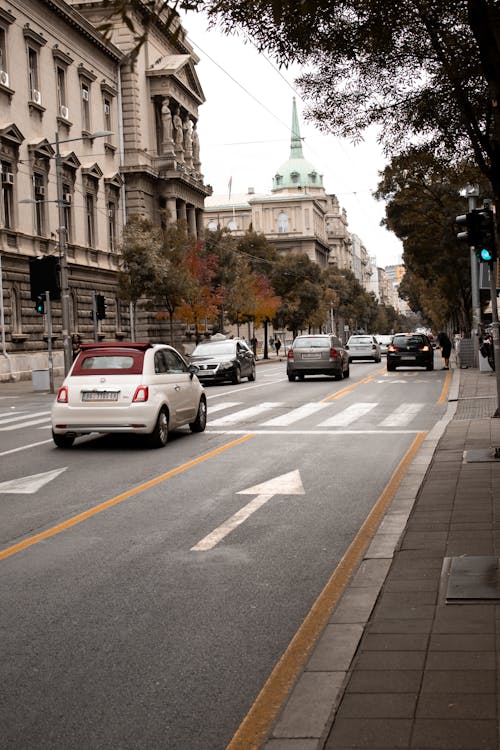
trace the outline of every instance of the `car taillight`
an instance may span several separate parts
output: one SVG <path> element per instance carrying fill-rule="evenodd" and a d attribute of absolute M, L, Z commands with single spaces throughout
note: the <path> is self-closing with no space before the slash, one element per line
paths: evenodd
<path fill-rule="evenodd" d="M 393 345 L 389 345 L 388 347 L 388 351 L 393 352 L 395 352 L 399 349 L 397 347 Z"/>
<path fill-rule="evenodd" d="M 60 403 L 68 403 L 68 390 L 67 386 L 62 386 L 59 390 L 57 396 L 57 402 Z"/>
<path fill-rule="evenodd" d="M 333 347 L 331 347 L 330 350 L 330 358 L 338 358 L 339 354 L 337 350 Z"/>
<path fill-rule="evenodd" d="M 149 391 L 148 386 L 141 385 L 137 387 L 133 397 L 132 402 L 144 402 L 148 401 Z"/>
<path fill-rule="evenodd" d="M 419 350 L 424 351 L 429 351 L 429 346 L 427 345 L 423 345 L 419 347 Z"/>
<path fill-rule="evenodd" d="M 289 360 L 294 359 L 294 354 L 292 349 L 289 349 L 287 355 L 287 357 Z"/>

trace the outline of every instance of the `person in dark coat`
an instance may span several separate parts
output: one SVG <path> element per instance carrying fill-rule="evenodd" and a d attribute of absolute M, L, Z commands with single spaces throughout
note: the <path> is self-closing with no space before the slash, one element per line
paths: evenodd
<path fill-rule="evenodd" d="M 444 365 L 442 369 L 449 370 L 449 360 L 452 346 L 451 341 L 446 333 L 443 331 L 438 334 L 437 338 L 438 344 L 441 350 L 442 357 L 444 361 Z"/>

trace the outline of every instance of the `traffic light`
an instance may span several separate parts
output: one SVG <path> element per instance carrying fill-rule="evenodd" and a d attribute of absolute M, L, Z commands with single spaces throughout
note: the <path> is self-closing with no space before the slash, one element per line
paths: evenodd
<path fill-rule="evenodd" d="M 496 250 L 495 233 L 495 217 L 493 211 L 487 207 L 480 209 L 476 209 L 479 219 L 479 235 L 478 242 L 474 245 L 477 258 L 483 262 L 491 262 L 495 260 L 497 256 Z"/>
<path fill-rule="evenodd" d="M 51 300 L 60 300 L 61 294 L 59 276 L 59 264 L 58 259 L 54 256 L 45 256 L 40 258 L 30 258 L 29 262 L 30 280 L 31 299 L 36 302 L 39 296 L 48 291 Z"/>
<path fill-rule="evenodd" d="M 105 300 L 104 296 L 100 294 L 95 294 L 96 308 L 96 316 L 98 320 L 102 320 L 106 318 L 106 307 Z"/>
<path fill-rule="evenodd" d="M 43 315 L 45 311 L 45 295 L 41 294 L 37 296 L 35 306 L 36 312 Z"/>
<path fill-rule="evenodd" d="M 457 234 L 457 239 L 466 241 L 475 251 L 477 259 L 481 262 L 491 262 L 495 260 L 497 256 L 496 250 L 495 233 L 495 217 L 492 209 L 487 206 L 480 208 L 474 209 L 466 214 L 462 215 L 456 217 L 456 224 L 461 227 L 465 227 L 465 230 Z"/>

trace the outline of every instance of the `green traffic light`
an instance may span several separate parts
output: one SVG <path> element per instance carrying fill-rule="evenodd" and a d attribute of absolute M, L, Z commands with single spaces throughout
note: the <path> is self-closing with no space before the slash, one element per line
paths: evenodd
<path fill-rule="evenodd" d="M 489 262 L 493 260 L 493 258 L 492 253 L 488 249 L 483 247 L 480 251 L 480 257 L 482 261 L 486 261 Z"/>

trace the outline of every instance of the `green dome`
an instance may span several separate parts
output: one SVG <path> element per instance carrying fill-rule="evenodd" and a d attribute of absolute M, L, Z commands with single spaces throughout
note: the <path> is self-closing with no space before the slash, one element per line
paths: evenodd
<path fill-rule="evenodd" d="M 302 147 L 295 99 L 293 99 L 292 124 L 291 149 L 289 159 L 282 164 L 273 178 L 273 191 L 279 191 L 285 189 L 292 189 L 323 188 L 323 178 L 318 172 L 314 165 L 303 157 Z"/>

